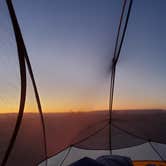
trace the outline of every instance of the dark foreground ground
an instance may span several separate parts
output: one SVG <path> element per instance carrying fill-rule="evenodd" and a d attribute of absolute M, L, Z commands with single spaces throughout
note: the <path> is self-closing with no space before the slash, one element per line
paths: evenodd
<path fill-rule="evenodd" d="M 77 113 L 52 113 L 44 114 L 45 120 L 47 140 L 48 155 L 51 156 L 66 148 L 67 146 L 72 144 L 79 148 L 92 149 L 100 149 L 102 150 L 109 149 L 109 119 L 109 115 L 107 111 L 93 111 L 95 112 Z M 112 148 L 115 149 L 123 148 L 141 144 L 149 140 L 160 143 L 166 143 L 166 134 L 165 130 L 166 124 L 166 111 L 162 110 L 134 110 L 126 111 L 114 111 L 113 113 L 111 133 L 112 135 Z M 21 128 L 15 145 L 9 160 L 9 165 L 22 165 L 27 166 L 36 165 L 40 161 L 44 159 L 44 149 L 43 136 L 40 118 L 38 114 L 26 113 L 24 116 Z M 16 121 L 16 114 L 0 114 L 0 164 L 4 155 L 6 148 L 8 144 Z"/>

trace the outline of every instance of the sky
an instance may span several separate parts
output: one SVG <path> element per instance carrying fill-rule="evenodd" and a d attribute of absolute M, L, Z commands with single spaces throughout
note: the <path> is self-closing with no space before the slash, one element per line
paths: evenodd
<path fill-rule="evenodd" d="M 85 111 L 108 109 L 109 90 L 110 74 L 109 70 L 114 47 L 117 28 L 121 10 L 122 0 L 50 0 L 52 1 L 40 0 L 36 1 L 30 0 L 26 1 L 18 0 L 13 0 L 13 2 L 21 29 L 26 46 L 32 65 L 39 91 L 44 112 Z M 166 0 L 135 0 L 133 4 L 132 10 L 124 43 L 122 49 L 119 62 L 117 66 L 113 109 L 166 109 L 166 76 L 165 78 L 166 69 L 165 65 L 166 59 L 165 53 L 166 49 L 165 45 L 166 41 L 166 21 L 164 20 Z M 20 79 L 16 45 L 14 35 L 5 2 L 1 0 L 0 11 L 0 20 L 2 20 L 0 27 L 0 35 L 2 36 L 0 40 L 0 92 L 0 113 L 9 112 L 18 112 L 20 92 Z M 36 109 L 36 105 L 32 87 L 29 77 L 27 75 L 28 83 L 26 106 L 26 111 L 34 112 Z"/>

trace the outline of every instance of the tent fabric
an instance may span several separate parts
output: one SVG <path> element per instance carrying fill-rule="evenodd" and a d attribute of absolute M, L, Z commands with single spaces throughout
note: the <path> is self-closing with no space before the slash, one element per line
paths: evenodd
<path fill-rule="evenodd" d="M 61 0 L 52 0 L 48 2 L 44 1 L 0 0 L 0 70 L 0 75 L 1 79 L 0 88 L 0 101 L 1 109 L 3 114 L 0 114 L 0 163 L 2 166 L 21 165 L 27 166 L 36 165 L 67 165 L 85 156 L 92 155 L 94 160 L 101 155 L 108 155 L 110 149 L 116 154 L 121 154 L 130 157 L 135 160 L 147 159 L 166 160 L 165 148 L 166 138 L 165 128 L 166 124 L 166 114 L 165 110 L 153 108 L 149 109 L 128 110 L 123 108 L 128 101 L 127 96 L 123 97 L 127 90 L 130 90 L 130 101 L 134 103 L 144 104 L 149 103 L 149 98 L 156 101 L 157 106 L 164 105 L 165 92 L 163 79 L 162 91 L 158 88 L 158 84 L 157 80 L 151 80 L 143 74 L 139 66 L 135 65 L 135 61 L 139 61 L 139 57 L 135 59 L 131 57 L 135 52 L 148 58 L 148 50 L 151 45 L 147 41 L 147 45 L 141 45 L 142 35 L 141 31 L 147 31 L 147 28 L 140 24 L 139 38 L 135 38 L 135 32 L 132 26 L 141 20 L 139 16 L 141 7 L 145 1 L 134 2 L 127 28 L 125 32 L 124 40 L 122 40 L 129 8 L 131 1 L 115 0 L 116 1 L 104 0 L 73 0 L 69 1 Z M 115 80 L 115 72 L 111 73 L 117 63 L 117 68 L 115 86 L 110 92 L 114 91 L 115 105 L 120 100 L 123 104 L 119 110 L 108 111 L 110 88 L 110 78 L 113 74 Z M 137 91 L 138 85 L 137 81 L 141 79 L 143 76 L 145 82 L 140 82 L 140 86 L 145 83 L 147 90 Z M 117 36 L 118 28 L 123 8 L 126 2 L 124 14 L 119 33 L 119 39 L 117 42 Z M 157 42 L 156 35 L 152 35 L 148 36 L 153 45 L 154 50 Z M 140 59 L 141 69 L 145 66 L 158 70 L 158 68 L 145 63 Z M 9 4 L 13 6 L 16 18 L 12 19 Z M 148 19 L 155 19 L 146 10 L 145 13 L 148 23 Z M 158 91 L 164 100 L 158 101 L 155 95 Z M 158 25 L 154 24 L 154 33 L 156 28 L 164 22 L 158 20 Z M 149 88 L 149 83 L 157 88 L 152 92 Z M 14 28 L 13 23 L 17 18 L 18 23 L 17 28 Z M 129 80 L 123 79 L 126 75 L 131 76 Z M 158 75 L 158 72 L 150 73 L 146 72 L 147 75 L 153 74 Z M 130 45 L 136 51 L 130 52 Z M 146 54 L 141 53 L 147 46 Z M 137 75 L 137 79 L 133 80 L 132 75 Z M 116 42 L 119 55 L 115 50 Z M 130 66 L 130 70 L 127 70 L 126 63 Z M 139 97 L 133 98 L 137 92 Z M 153 5 L 148 8 L 155 9 Z M 118 68 L 122 64 L 122 70 Z M 155 2 L 157 7 L 159 2 Z M 133 43 L 138 46 L 135 48 Z M 17 32 L 20 27 L 20 33 Z M 122 88 L 125 87 L 126 91 Z M 20 110 L 21 114 L 17 111 Z"/>

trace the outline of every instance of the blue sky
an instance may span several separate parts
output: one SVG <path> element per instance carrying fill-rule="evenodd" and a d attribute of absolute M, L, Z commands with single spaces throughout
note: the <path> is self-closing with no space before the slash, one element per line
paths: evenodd
<path fill-rule="evenodd" d="M 44 0 L 34 1 L 30 0 L 26 1 L 18 0 L 13 0 L 14 5 L 24 39 L 34 71 L 41 96 L 42 102 L 46 111 L 65 111 L 72 110 L 77 111 L 81 110 L 104 109 L 108 108 L 109 82 L 110 75 L 107 72 L 112 58 L 117 28 L 121 9 L 122 1 L 112 0 L 60 0 L 48 1 Z M 115 92 L 114 105 L 114 109 L 153 108 L 166 108 L 165 100 L 166 80 L 165 76 L 166 70 L 165 64 L 166 60 L 165 54 L 166 50 L 165 44 L 166 42 L 166 22 L 164 18 L 166 1 L 162 0 L 157 1 L 155 0 L 135 0 L 133 6 L 124 44 L 122 50 L 120 60 L 117 69 Z M 3 3 L 4 10 L 0 13 L 2 13 L 3 24 L 0 30 L 0 34 L 4 34 L 3 40 L 8 44 L 4 45 L 1 39 L 0 43 L 3 48 L 0 52 L 0 56 L 6 58 L 5 61 L 11 65 L 3 65 L 1 74 L 4 78 L 2 88 L 5 92 L 0 96 L 12 101 L 14 96 L 19 99 L 19 79 L 17 57 L 13 33 L 8 14 Z M 11 90 L 11 84 L 18 88 Z M 32 100 L 30 91 L 28 101 Z M 6 82 L 12 82 L 10 85 Z M 5 93 L 8 89 L 9 93 Z"/>

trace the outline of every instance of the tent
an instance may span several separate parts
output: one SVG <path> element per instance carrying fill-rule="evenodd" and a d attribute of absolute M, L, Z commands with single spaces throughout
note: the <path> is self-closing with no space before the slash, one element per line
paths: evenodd
<path fill-rule="evenodd" d="M 41 166 L 60 165 L 68 165 L 84 157 L 90 157 L 95 159 L 103 155 L 115 154 L 130 157 L 135 165 L 160 165 L 164 166 L 166 157 L 166 138 L 165 129 L 166 123 L 165 100 L 166 80 L 164 76 L 166 71 L 165 66 L 165 43 L 166 39 L 165 4 L 164 0 L 155 1 L 109 0 L 52 0 L 48 1 L 42 0 L 35 1 L 31 0 L 26 1 L 16 0 L 0 0 L 0 75 L 1 79 L 0 90 L 0 165 L 5 166 L 22 165 L 26 166 L 37 165 Z"/>

